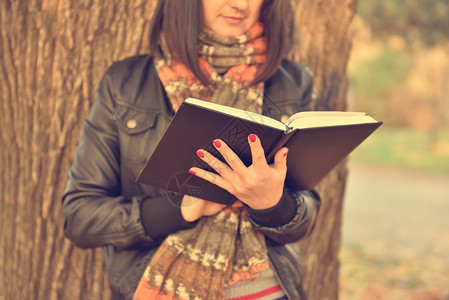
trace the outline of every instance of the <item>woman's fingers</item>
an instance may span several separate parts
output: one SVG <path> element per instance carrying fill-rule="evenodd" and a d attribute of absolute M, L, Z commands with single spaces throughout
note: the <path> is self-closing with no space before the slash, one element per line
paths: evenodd
<path fill-rule="evenodd" d="M 250 134 L 248 137 L 248 141 L 250 146 L 252 157 L 252 163 L 255 167 L 262 166 L 267 166 L 267 163 L 264 150 L 262 146 L 259 138 L 254 134 Z"/>
<path fill-rule="evenodd" d="M 216 171 L 222 176 L 232 170 L 238 173 L 243 172 L 246 168 L 245 164 L 241 160 L 234 152 L 224 141 L 220 139 L 213 140 L 214 147 L 218 150 L 222 157 L 225 159 L 226 163 L 223 162 L 206 151 L 201 149 L 197 151 L 197 155 L 204 161 L 207 163 Z M 252 159 L 252 165 L 257 166 L 268 166 L 265 156 L 265 153 L 259 138 L 254 134 L 250 134 L 248 137 L 248 141 L 250 146 Z"/>
<path fill-rule="evenodd" d="M 236 171 L 237 172 L 244 170 L 246 167 L 241 160 L 227 144 L 223 141 L 219 139 L 217 139 L 213 141 L 213 143 L 214 147 L 218 150 L 221 155 L 225 160 L 232 170 Z"/>
<path fill-rule="evenodd" d="M 213 173 L 197 167 L 193 167 L 189 169 L 189 172 L 226 190 L 229 186 L 228 181 L 224 178 L 227 178 L 232 173 L 232 169 L 227 165 L 217 158 L 205 150 L 201 149 L 196 152 L 198 157 L 204 161 L 218 173 L 218 174 Z"/>
<path fill-rule="evenodd" d="M 197 156 L 203 160 L 205 162 L 219 174 L 223 176 L 232 171 L 228 165 L 208 152 L 208 151 L 201 149 L 196 152 Z"/>
<path fill-rule="evenodd" d="M 205 150 L 200 149 L 195 153 L 219 174 L 224 177 L 230 179 L 231 176 L 235 177 L 238 174 L 243 175 L 243 173 L 247 171 L 247 167 L 228 145 L 222 139 L 217 139 L 213 141 L 213 146 L 217 149 L 226 162 L 225 163 Z M 248 142 L 250 147 L 252 159 L 252 167 L 258 169 L 268 166 L 265 156 L 265 153 L 259 138 L 254 134 L 250 134 L 248 137 Z M 205 171 L 197 168 L 191 168 L 190 171 L 196 175 L 200 175 L 204 179 L 216 182 L 217 178 L 213 175 L 214 173 Z M 282 163 L 285 159 L 285 156 L 274 160 L 275 162 L 280 169 L 282 167 Z"/>
<path fill-rule="evenodd" d="M 232 191 L 232 183 L 235 179 L 239 178 L 241 174 L 246 171 L 246 167 L 241 160 L 229 147 L 225 142 L 219 139 L 215 139 L 212 143 L 225 160 L 225 163 L 208 152 L 202 149 L 198 150 L 196 154 L 211 167 L 215 170 L 218 174 L 194 167 L 188 170 L 189 172 L 222 188 L 229 191 Z"/>
<path fill-rule="evenodd" d="M 229 188 L 229 182 L 226 180 L 221 176 L 212 172 L 207 171 L 203 169 L 195 167 L 189 168 L 189 172 L 194 175 L 212 183 L 226 190 L 230 189 Z"/>
<path fill-rule="evenodd" d="M 204 150 L 198 150 L 197 154 L 202 160 L 210 165 L 218 174 L 196 167 L 191 168 L 189 172 L 226 190 L 251 207 L 264 208 L 271 207 L 279 201 L 284 183 L 287 170 L 286 161 L 287 148 L 280 149 L 275 156 L 273 165 L 268 165 L 266 160 L 264 151 L 259 139 L 256 135 L 252 134 L 248 136 L 248 142 L 251 148 L 252 164 L 247 168 L 239 157 L 228 147 L 226 143 L 219 139 L 212 141 L 215 147 L 225 159 L 226 163 Z"/>
<path fill-rule="evenodd" d="M 287 172 L 287 156 L 289 148 L 283 147 L 275 154 L 274 158 L 274 162 L 272 166 L 274 168 L 282 175 L 285 176 Z"/>

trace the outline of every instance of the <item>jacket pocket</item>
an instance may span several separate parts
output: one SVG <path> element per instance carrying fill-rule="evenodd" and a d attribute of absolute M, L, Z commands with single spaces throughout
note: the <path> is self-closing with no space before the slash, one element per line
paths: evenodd
<path fill-rule="evenodd" d="M 160 112 L 158 111 L 139 109 L 134 107 L 122 105 L 118 105 L 113 113 L 113 118 L 116 123 L 119 130 L 121 161 L 126 163 L 130 163 L 135 166 L 142 167 L 153 151 L 158 142 L 163 131 L 157 130 L 158 126 L 157 125 Z"/>

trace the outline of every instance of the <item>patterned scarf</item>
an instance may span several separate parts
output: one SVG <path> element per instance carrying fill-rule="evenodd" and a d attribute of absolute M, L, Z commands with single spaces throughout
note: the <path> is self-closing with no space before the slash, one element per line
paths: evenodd
<path fill-rule="evenodd" d="M 186 98 L 191 97 L 238 108 L 257 112 L 261 111 L 263 96 L 263 82 L 253 86 L 249 86 L 250 82 L 254 79 L 259 67 L 265 60 L 266 44 L 263 36 L 263 27 L 261 23 L 256 23 L 249 29 L 247 33 L 237 37 L 224 37 L 216 35 L 211 31 L 206 29 L 199 35 L 199 63 L 201 68 L 212 83 L 208 86 L 203 85 L 183 63 L 172 59 L 164 39 L 161 40 L 161 46 L 164 57 L 156 60 L 156 69 L 175 111 Z"/>
<path fill-rule="evenodd" d="M 240 280 L 255 280 L 261 271 L 268 268 L 267 250 L 264 235 L 254 228 L 245 209 L 238 207 L 230 207 L 213 216 L 201 218 L 193 229 L 180 231 L 167 237 L 156 252 L 143 275 L 134 296 L 134 300 L 163 299 L 224 299 L 225 287 Z M 265 59 L 266 47 L 262 24 L 256 23 L 243 35 L 236 37 L 221 37 L 207 30 L 201 33 L 199 39 L 199 57 L 200 65 L 212 84 L 208 86 L 202 84 L 185 65 L 172 59 L 162 38 L 161 46 L 164 57 L 156 60 L 156 68 L 173 107 L 176 111 L 184 99 L 192 97 L 256 112 L 261 112 L 263 95 L 263 83 L 250 86 L 249 83 L 254 79 L 260 65 Z"/>

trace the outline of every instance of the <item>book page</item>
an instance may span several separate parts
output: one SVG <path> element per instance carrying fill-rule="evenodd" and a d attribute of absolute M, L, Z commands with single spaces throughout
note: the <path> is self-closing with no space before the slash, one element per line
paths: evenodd
<path fill-rule="evenodd" d="M 282 130 L 285 130 L 285 125 L 278 121 L 272 118 L 260 114 L 239 109 L 209 102 L 193 98 L 187 98 L 185 102 L 208 109 L 226 114 L 232 116 L 251 121 L 259 124 L 264 125 Z"/>
<path fill-rule="evenodd" d="M 322 127 L 344 125 L 357 124 L 374 123 L 378 123 L 375 119 L 367 115 L 363 112 L 353 112 L 331 111 L 309 111 L 305 112 L 302 112 L 295 114 L 288 119 L 286 123 L 289 127 L 296 128 L 305 128 Z"/>

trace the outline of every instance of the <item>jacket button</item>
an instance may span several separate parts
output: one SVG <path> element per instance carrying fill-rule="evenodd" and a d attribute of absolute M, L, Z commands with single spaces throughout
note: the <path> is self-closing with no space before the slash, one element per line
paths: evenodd
<path fill-rule="evenodd" d="M 136 128 L 137 124 L 137 122 L 135 120 L 131 119 L 132 120 L 128 120 L 126 124 L 129 129 L 133 129 Z"/>

